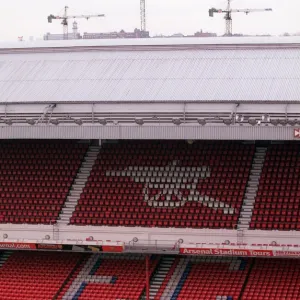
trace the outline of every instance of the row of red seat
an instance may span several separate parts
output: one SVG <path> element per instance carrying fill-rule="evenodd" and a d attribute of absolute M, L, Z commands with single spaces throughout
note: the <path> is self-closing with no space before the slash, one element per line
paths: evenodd
<path fill-rule="evenodd" d="M 74 179 L 79 169 L 82 160 L 88 148 L 88 144 L 79 144 L 75 142 L 63 142 L 41 141 L 37 143 L 29 141 L 30 142 L 0 144 L 0 180 L 1 184 L 0 191 L 0 222 L 3 223 L 7 222 L 18 223 L 26 222 L 35 224 L 40 223 L 49 224 L 49 222 L 55 222 L 64 204 Z"/>
<path fill-rule="evenodd" d="M 300 147 L 298 144 L 292 145 L 287 144 L 285 145 L 273 145 L 269 146 L 266 155 L 256 197 L 251 221 L 250 225 L 250 229 L 277 230 L 300 230 L 300 213 L 299 209 L 300 205 L 300 194 L 299 185 L 294 183 L 300 182 L 300 161 L 299 157 Z"/>
<path fill-rule="evenodd" d="M 77 206 L 70 220 L 71 224 L 121 226 L 195 227 L 210 226 L 217 228 L 224 226 L 230 228 L 236 225 L 243 199 L 254 153 L 255 147 L 241 144 L 211 143 L 196 142 L 189 146 L 186 142 L 163 142 L 149 141 L 145 142 L 122 142 L 118 144 L 103 144 L 90 176 L 84 188 Z M 194 212 L 188 210 L 180 214 L 177 208 L 167 208 L 166 204 L 176 206 L 176 202 L 180 204 L 182 197 L 187 198 L 191 195 L 191 189 L 187 185 L 195 182 L 195 189 L 193 201 L 184 203 L 183 208 L 191 205 L 195 208 Z M 150 175 L 153 186 L 149 186 L 145 191 L 145 183 L 141 182 L 141 178 L 149 173 L 156 175 L 157 179 Z M 211 197 L 212 203 L 216 202 L 216 208 L 205 207 L 201 202 L 204 196 Z M 171 178 L 176 178 L 174 174 L 187 177 L 187 181 L 172 185 Z M 223 209 L 218 209 L 219 205 L 225 207 L 225 203 L 231 210 L 232 218 L 226 216 Z M 158 207 L 150 207 L 149 199 L 156 199 Z M 143 215 L 146 207 L 153 210 L 153 215 Z M 121 213 L 128 212 L 131 205 L 135 209 L 136 215 Z M 161 211 L 159 207 L 160 200 L 165 210 Z M 115 211 L 116 213 L 105 215 L 110 211 Z M 221 182 L 227 180 L 228 184 L 221 184 Z M 85 213 L 94 211 L 98 213 Z M 236 156 L 241 158 L 237 161 Z M 172 177 L 167 177 L 172 173 Z M 164 193 L 160 192 L 165 189 Z"/>
<path fill-rule="evenodd" d="M 1 300 L 13 300 L 30 299 L 45 300 L 52 299 L 54 297 L 83 256 L 82 254 L 76 253 L 68 254 L 70 253 L 40 252 L 25 252 L 14 252 L 0 269 L 0 296 Z"/>
<path fill-rule="evenodd" d="M 134 299 L 139 300 L 145 291 L 145 260 L 142 256 L 131 254 L 126 256 L 97 254 L 97 258 L 91 266 L 87 264 L 91 257 L 91 254 L 73 253 L 41 252 L 14 252 L 0 268 L 0 297 L 4 300 L 35 299 L 45 300 L 55 298 L 64 299 L 64 296 L 71 295 L 77 299 Z M 201 300 L 231 299 L 252 300 L 285 299 L 294 300 L 300 298 L 300 288 L 299 284 L 300 272 L 300 264 L 299 260 L 279 259 L 262 259 L 219 257 L 203 257 L 199 256 L 182 258 L 187 263 L 179 264 L 179 257 L 175 260 L 155 298 L 158 299 L 164 295 L 164 291 L 169 290 L 168 295 L 174 298 L 184 300 L 190 299 Z M 150 276 L 159 266 L 157 259 L 150 259 Z M 94 277 L 98 279 L 112 278 L 109 283 L 92 282 Z M 85 280 L 87 274 L 91 282 Z M 76 281 L 80 283 L 77 285 L 71 285 Z M 80 279 L 85 283 L 83 288 Z M 172 276 L 176 270 L 177 276 Z"/>

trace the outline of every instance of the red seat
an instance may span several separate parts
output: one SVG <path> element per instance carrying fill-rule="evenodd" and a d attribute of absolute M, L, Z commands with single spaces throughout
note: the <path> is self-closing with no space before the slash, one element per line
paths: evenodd
<path fill-rule="evenodd" d="M 91 225 L 100 225 L 92 220 L 101 218 L 101 224 L 105 226 L 128 226 L 218 228 L 231 228 L 237 224 L 255 149 L 254 145 L 244 145 L 239 143 L 217 142 L 196 142 L 189 146 L 186 142 L 162 141 L 132 141 L 128 142 L 124 141 L 117 144 L 103 144 L 100 153 L 81 195 L 73 215 L 72 224 L 86 224 L 87 220 L 91 218 Z M 96 206 L 98 212 L 123 212 L 127 215 L 116 216 L 112 214 L 98 215 L 79 215 L 77 211 L 91 211 Z M 218 204 L 208 207 L 202 204 L 203 196 L 210 197 L 212 202 L 216 200 L 223 203 L 223 207 Z M 190 198 L 184 205 L 178 202 Z M 228 205 L 232 209 L 229 211 L 223 208 Z M 149 201 L 152 197 L 156 201 Z M 141 223 L 141 219 L 148 220 Z"/>
<path fill-rule="evenodd" d="M 31 223 L 35 224 L 40 222 L 47 224 L 50 219 L 55 222 L 58 216 L 66 199 L 70 187 L 80 165 L 83 156 L 87 149 L 87 145 L 83 145 L 71 142 L 61 142 L 30 141 L 32 142 L 8 143 L 2 143 L 0 146 L 0 160 L 3 162 L 0 165 L 0 178 L 1 182 L 0 195 L 0 215 L 4 218 L 0 218 L 0 222 L 21 223 Z M 76 160 L 70 160 L 70 157 L 79 159 Z M 30 205 L 25 207 L 28 203 Z"/>
<path fill-rule="evenodd" d="M 297 217 L 300 217 L 299 205 L 293 203 L 299 203 L 298 193 L 300 195 L 300 189 L 298 192 L 298 184 L 300 177 L 299 145 L 295 144 L 283 144 L 281 145 L 273 145 L 268 148 L 266 155 L 255 202 L 255 208 L 253 211 L 250 229 L 277 230 L 299 230 Z"/>

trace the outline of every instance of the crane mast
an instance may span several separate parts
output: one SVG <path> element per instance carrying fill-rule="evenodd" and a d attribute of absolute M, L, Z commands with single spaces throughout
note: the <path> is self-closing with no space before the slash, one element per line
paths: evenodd
<path fill-rule="evenodd" d="M 101 17 L 105 17 L 105 15 L 104 14 L 88 15 L 68 15 L 68 6 L 65 6 L 64 9 L 64 14 L 61 16 L 56 16 L 52 14 L 48 16 L 48 23 L 52 23 L 52 21 L 53 19 L 62 20 L 61 24 L 63 25 L 63 39 L 68 39 L 68 19 L 75 19 L 84 18 L 87 20 L 89 20 L 91 18 Z"/>
<path fill-rule="evenodd" d="M 146 0 L 140 0 L 140 17 L 141 27 L 141 31 L 146 31 L 146 4 Z"/>
<path fill-rule="evenodd" d="M 225 20 L 226 24 L 225 33 L 227 35 L 232 35 L 232 23 L 231 6 L 231 0 L 228 0 L 227 7 L 227 12 L 225 14 Z"/>
<path fill-rule="evenodd" d="M 227 0 L 227 5 L 226 10 L 213 8 L 209 9 L 209 16 L 212 17 L 214 16 L 214 13 L 224 13 L 225 15 L 224 17 L 226 25 L 225 31 L 225 35 L 227 36 L 231 36 L 232 34 L 232 13 L 241 12 L 247 14 L 247 15 L 252 12 L 259 12 L 272 11 L 272 8 L 258 9 L 231 9 L 231 0 Z"/>

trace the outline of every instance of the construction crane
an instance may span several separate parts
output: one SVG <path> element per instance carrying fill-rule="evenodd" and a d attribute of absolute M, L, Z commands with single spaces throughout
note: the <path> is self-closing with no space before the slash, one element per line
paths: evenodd
<path fill-rule="evenodd" d="M 223 13 L 225 14 L 224 18 L 226 22 L 226 26 L 225 35 L 227 36 L 231 36 L 232 34 L 232 13 L 234 13 L 241 12 L 246 14 L 247 15 L 252 12 L 259 12 L 272 11 L 272 8 L 258 9 L 231 9 L 231 0 L 228 0 L 227 4 L 227 8 L 225 9 L 226 10 L 213 8 L 209 9 L 209 16 L 212 17 L 214 16 L 214 13 Z"/>
<path fill-rule="evenodd" d="M 52 14 L 48 16 L 48 23 L 52 23 L 52 20 L 55 19 L 62 20 L 61 24 L 63 25 L 63 37 L 64 39 L 68 39 L 68 19 L 75 19 L 84 18 L 88 20 L 91 18 L 100 17 L 105 17 L 105 15 L 104 14 L 90 15 L 76 15 L 68 16 L 67 12 L 69 7 L 67 6 L 65 6 L 63 16 L 58 16 L 52 15 Z"/>
<path fill-rule="evenodd" d="M 146 0 L 140 0 L 140 15 L 141 27 L 141 31 L 146 31 Z"/>

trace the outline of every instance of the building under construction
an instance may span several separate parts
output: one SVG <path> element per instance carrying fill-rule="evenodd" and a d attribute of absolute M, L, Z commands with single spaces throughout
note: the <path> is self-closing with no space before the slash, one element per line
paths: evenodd
<path fill-rule="evenodd" d="M 140 29 L 136 29 L 132 32 L 127 32 L 123 30 L 119 31 L 102 33 L 90 33 L 86 32 L 81 35 L 78 31 L 78 25 L 76 21 L 73 22 L 72 32 L 67 34 L 67 39 L 69 40 L 86 39 L 108 39 L 129 38 L 149 38 L 150 36 L 148 31 L 141 31 Z M 48 33 L 44 35 L 43 39 L 46 40 L 64 40 L 66 35 L 62 34 L 54 34 Z"/>
<path fill-rule="evenodd" d="M 119 31 L 121 32 L 117 32 L 97 33 L 91 33 L 85 32 L 82 37 L 84 39 L 109 39 L 128 38 L 150 38 L 149 31 L 142 31 L 136 28 L 133 32 L 126 32 L 123 30 Z"/>

